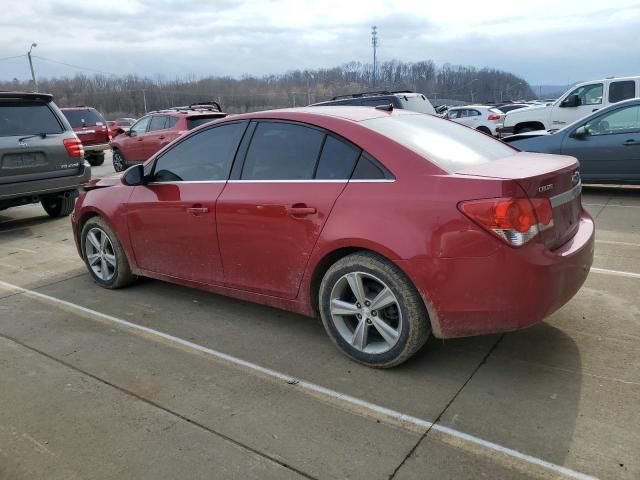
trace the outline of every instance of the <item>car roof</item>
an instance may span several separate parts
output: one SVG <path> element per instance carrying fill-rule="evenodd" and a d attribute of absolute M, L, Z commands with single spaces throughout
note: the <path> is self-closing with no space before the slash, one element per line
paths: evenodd
<path fill-rule="evenodd" d="M 314 117 L 321 118 L 332 117 L 355 122 L 359 122 L 371 119 L 402 115 L 421 115 L 420 113 L 411 111 L 404 109 L 382 110 L 377 108 L 357 106 L 318 106 L 314 107 L 305 107 L 271 110 L 263 111 L 234 115 L 226 117 L 236 119 L 269 119 L 298 120 L 302 121 L 307 120 L 312 121 Z"/>
<path fill-rule="evenodd" d="M 47 102 L 51 102 L 53 99 L 53 95 L 50 94 L 40 93 L 24 92 L 12 91 L 0 91 L 0 98 L 11 99 L 29 99 L 42 101 Z"/>

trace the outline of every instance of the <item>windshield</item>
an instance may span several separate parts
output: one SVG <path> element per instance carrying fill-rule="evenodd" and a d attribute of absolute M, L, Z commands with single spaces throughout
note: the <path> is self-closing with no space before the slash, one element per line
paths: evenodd
<path fill-rule="evenodd" d="M 18 102 L 13 101 L 0 103 L 0 137 L 19 136 L 45 133 L 48 134 L 58 134 L 63 132 L 62 126 L 52 111 L 46 104 L 26 102 Z"/>
<path fill-rule="evenodd" d="M 473 165 L 479 165 L 516 154 L 515 149 L 482 133 L 450 121 L 428 115 L 408 114 L 366 120 L 361 123 L 373 130 L 386 136 L 422 155 L 449 173 L 455 172 Z"/>
<path fill-rule="evenodd" d="M 429 101 L 424 95 L 405 96 L 398 96 L 398 97 L 404 109 L 415 111 L 421 113 L 436 114 L 435 110 Z"/>
<path fill-rule="evenodd" d="M 73 128 L 77 128 L 85 126 L 99 125 L 105 123 L 105 121 L 101 115 L 95 110 L 91 109 L 85 110 L 69 110 L 63 111 L 63 113 Z"/>

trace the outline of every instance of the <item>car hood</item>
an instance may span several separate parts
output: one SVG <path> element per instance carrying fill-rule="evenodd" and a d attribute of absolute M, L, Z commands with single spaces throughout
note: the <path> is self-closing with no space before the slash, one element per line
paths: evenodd
<path fill-rule="evenodd" d="M 531 131 L 524 133 L 513 135 L 511 135 L 501 139 L 503 141 L 509 143 L 512 141 L 520 140 L 530 138 L 548 135 L 555 133 L 555 131 L 539 130 Z"/>

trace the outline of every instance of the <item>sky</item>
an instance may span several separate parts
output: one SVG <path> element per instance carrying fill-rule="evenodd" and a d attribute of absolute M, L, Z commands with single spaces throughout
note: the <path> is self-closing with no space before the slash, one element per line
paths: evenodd
<path fill-rule="evenodd" d="M 545 84 L 562 85 L 609 76 L 640 75 L 640 0 L 577 1 L 543 0 L 520 2 L 497 1 L 369 0 L 118 0 L 114 1 L 30 0 L 0 0 L 0 80 L 29 79 L 30 73 L 26 56 L 6 58 L 25 54 L 34 41 L 38 44 L 33 50 L 35 75 L 48 77 L 100 72 L 118 75 L 133 73 L 143 76 L 168 79 L 214 75 L 258 75 L 341 65 L 350 61 L 372 62 L 371 25 L 377 25 L 379 41 L 378 56 L 379 61 L 395 59 L 409 62 L 431 59 L 437 64 L 450 63 L 502 69 L 520 75 L 532 85 Z"/>

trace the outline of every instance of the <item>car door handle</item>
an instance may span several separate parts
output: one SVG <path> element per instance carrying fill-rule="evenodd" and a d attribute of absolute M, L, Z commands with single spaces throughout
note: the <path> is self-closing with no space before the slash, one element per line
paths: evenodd
<path fill-rule="evenodd" d="M 165 137 L 166 136 L 162 135 L 158 137 L 160 140 L 165 139 Z"/>
<path fill-rule="evenodd" d="M 209 212 L 209 209 L 206 207 L 198 206 L 195 206 L 187 208 L 187 212 L 190 214 L 195 215 L 200 215 L 205 214 Z"/>
<path fill-rule="evenodd" d="M 629 139 L 622 144 L 625 146 L 635 146 L 640 145 L 640 141 L 635 140 L 633 139 Z"/>
<path fill-rule="evenodd" d="M 305 216 L 315 214 L 317 213 L 317 209 L 313 207 L 309 207 L 304 204 L 296 204 L 288 208 L 288 213 L 293 216 Z"/>
<path fill-rule="evenodd" d="M 594 112 L 596 111 L 600 109 L 597 108 L 595 108 L 591 111 Z"/>

